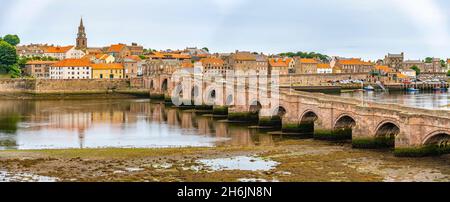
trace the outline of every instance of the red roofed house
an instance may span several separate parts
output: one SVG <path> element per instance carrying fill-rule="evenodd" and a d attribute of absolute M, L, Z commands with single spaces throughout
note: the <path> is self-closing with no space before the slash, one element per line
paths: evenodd
<path fill-rule="evenodd" d="M 295 63 L 295 73 L 298 74 L 316 74 L 318 70 L 317 71 L 318 62 L 316 59 L 306 58 L 294 57 Z"/>
<path fill-rule="evenodd" d="M 128 45 L 122 44 L 114 44 L 107 48 L 107 49 L 106 53 L 113 56 L 113 57 L 118 58 L 123 58 L 131 55 L 131 51 L 130 50 L 127 46 Z"/>
<path fill-rule="evenodd" d="M 65 46 L 61 47 L 57 46 L 58 47 L 50 46 L 44 50 L 44 56 L 56 58 L 60 60 L 69 59 L 77 59 L 81 58 L 86 54 L 82 50 L 76 49 L 75 46 Z"/>
<path fill-rule="evenodd" d="M 286 75 L 293 71 L 295 64 L 294 60 L 291 58 L 272 58 L 270 59 L 269 60 L 269 68 L 271 72 L 269 73 L 273 74 L 274 71 L 278 71 L 278 74 L 281 75 Z"/>
<path fill-rule="evenodd" d="M 65 59 L 63 60 L 58 62 L 50 66 L 49 75 L 50 79 L 91 79 L 92 77 L 92 73 L 91 62 L 87 59 Z"/>

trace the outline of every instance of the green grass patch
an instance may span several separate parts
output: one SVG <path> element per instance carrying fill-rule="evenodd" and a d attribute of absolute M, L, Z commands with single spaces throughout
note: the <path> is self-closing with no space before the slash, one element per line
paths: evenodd
<path fill-rule="evenodd" d="M 274 116 L 272 117 L 261 117 L 260 116 L 258 125 L 264 127 L 280 127 L 280 129 L 282 125 L 282 121 L 280 117 L 278 116 Z"/>
<path fill-rule="evenodd" d="M 165 97 L 164 94 L 150 94 L 150 99 L 155 100 L 164 100 Z"/>
<path fill-rule="evenodd" d="M 427 145 L 427 146 L 408 148 L 396 148 L 394 151 L 395 156 L 400 157 L 420 157 L 433 156 L 437 156 L 450 153 L 450 147 L 440 147 L 436 145 Z"/>
<path fill-rule="evenodd" d="M 374 138 L 360 138 L 354 139 L 352 140 L 352 144 L 353 148 L 361 148 L 370 149 L 389 148 L 393 148 L 395 145 L 395 139 L 393 138 L 381 137 L 378 137 Z"/>
<path fill-rule="evenodd" d="M 228 107 L 226 106 L 214 106 L 213 109 L 213 114 L 216 115 L 228 115 Z"/>
<path fill-rule="evenodd" d="M 228 120 L 232 121 L 243 122 L 258 123 L 259 119 L 259 117 L 258 113 L 244 112 L 231 112 L 233 113 L 228 113 Z"/>
<path fill-rule="evenodd" d="M 284 124 L 283 122 L 282 128 L 282 132 L 287 133 L 310 133 L 312 134 L 314 130 L 314 123 L 309 123 L 291 124 Z"/>
<path fill-rule="evenodd" d="M 345 129 L 329 130 L 315 130 L 314 133 L 314 138 L 320 140 L 340 141 L 345 140 L 351 140 L 352 138 L 352 130 L 350 127 L 349 129 Z"/>

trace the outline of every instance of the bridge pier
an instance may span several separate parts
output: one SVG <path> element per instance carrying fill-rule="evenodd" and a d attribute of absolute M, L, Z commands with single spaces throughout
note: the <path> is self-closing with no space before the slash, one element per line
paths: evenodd
<path fill-rule="evenodd" d="M 234 122 L 240 122 L 257 123 L 259 120 L 259 116 L 257 112 L 252 112 L 245 106 L 244 106 L 239 105 L 235 106 L 228 108 L 228 120 Z"/>

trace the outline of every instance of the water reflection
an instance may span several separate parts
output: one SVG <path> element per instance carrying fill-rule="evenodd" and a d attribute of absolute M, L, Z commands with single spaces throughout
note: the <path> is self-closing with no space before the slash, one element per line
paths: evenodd
<path fill-rule="evenodd" d="M 356 92 L 342 93 L 341 96 L 346 97 L 351 97 L 360 99 L 364 98 L 364 100 L 369 101 L 373 101 L 381 103 L 398 104 L 428 109 L 450 110 L 450 91 L 431 91 L 411 92 L 413 93 L 407 92 L 360 92 Z"/>
<path fill-rule="evenodd" d="M 251 146 L 260 144 L 273 145 L 273 140 L 271 136 L 243 126 L 232 126 L 225 122 L 221 122 L 206 116 L 198 115 L 194 112 L 180 110 L 168 107 L 160 103 L 152 103 L 148 100 L 65 100 L 61 101 L 5 100 L 0 100 L 0 149 L 24 149 L 87 148 L 110 147 L 171 147 L 194 146 L 237 145 Z"/>

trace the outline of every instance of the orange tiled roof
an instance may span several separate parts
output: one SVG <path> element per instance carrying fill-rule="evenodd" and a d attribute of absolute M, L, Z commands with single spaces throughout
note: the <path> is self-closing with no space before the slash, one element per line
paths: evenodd
<path fill-rule="evenodd" d="M 339 60 L 338 63 L 344 65 L 372 65 L 372 63 L 363 61 L 361 59 L 357 58 L 353 58 L 351 59 L 347 59 Z"/>
<path fill-rule="evenodd" d="M 375 69 L 383 71 L 386 73 L 394 72 L 392 70 L 392 69 L 387 66 L 382 65 L 379 65 L 375 66 Z"/>
<path fill-rule="evenodd" d="M 300 61 L 301 63 L 310 64 L 316 64 L 319 62 L 317 60 L 309 58 L 301 58 Z"/>
<path fill-rule="evenodd" d="M 188 60 L 184 60 L 181 64 L 182 67 L 185 68 L 193 68 L 194 67 L 194 63 L 193 65 L 192 62 Z"/>
<path fill-rule="evenodd" d="M 87 59 L 64 59 L 66 60 L 62 60 L 52 65 L 52 66 L 57 67 L 84 67 L 91 66 L 91 64 L 89 60 Z"/>
<path fill-rule="evenodd" d="M 65 53 L 74 47 L 75 46 L 65 46 L 61 47 L 57 46 L 59 47 L 48 47 L 47 50 L 46 48 L 44 52 L 49 53 Z"/>
<path fill-rule="evenodd" d="M 447 63 L 450 64 L 450 59 L 447 59 Z"/>
<path fill-rule="evenodd" d="M 250 61 L 256 61 L 256 56 L 253 54 L 249 52 L 239 52 L 234 54 L 234 58 L 235 60 Z"/>
<path fill-rule="evenodd" d="M 58 61 L 29 61 L 25 64 L 28 65 L 43 64 L 53 64 L 57 62 Z"/>
<path fill-rule="evenodd" d="M 153 52 L 148 56 L 151 58 L 164 58 L 164 55 L 159 52 Z"/>
<path fill-rule="evenodd" d="M 106 54 L 98 54 L 94 56 L 96 57 L 96 59 L 104 60 L 108 58 L 110 55 Z"/>
<path fill-rule="evenodd" d="M 137 61 L 138 62 L 143 60 L 138 56 L 134 55 L 133 55 L 131 56 L 127 56 L 126 58 Z"/>
<path fill-rule="evenodd" d="M 209 57 L 211 58 L 204 58 L 200 60 L 203 65 L 206 64 L 219 65 L 223 65 L 224 63 L 224 61 L 222 59 L 213 57 Z"/>
<path fill-rule="evenodd" d="M 126 48 L 126 45 L 124 44 L 115 44 L 113 45 L 112 45 L 109 47 L 107 52 L 112 52 L 116 53 L 121 51 L 125 46 Z"/>
<path fill-rule="evenodd" d="M 409 78 L 409 77 L 401 73 L 397 73 L 397 78 L 404 79 Z"/>
<path fill-rule="evenodd" d="M 289 66 L 289 63 L 293 60 L 289 58 L 288 58 L 284 60 L 280 58 L 273 58 L 269 59 L 269 65 L 273 67 L 285 67 Z"/>
<path fill-rule="evenodd" d="M 318 64 L 317 67 L 319 69 L 331 69 L 331 65 L 328 63 L 320 63 L 322 64 Z"/>
<path fill-rule="evenodd" d="M 102 63 L 100 64 L 93 64 L 91 65 L 93 70 L 108 70 L 112 69 L 116 70 L 123 69 L 123 68 L 122 64 L 116 63 L 110 63 L 108 64 Z"/>

